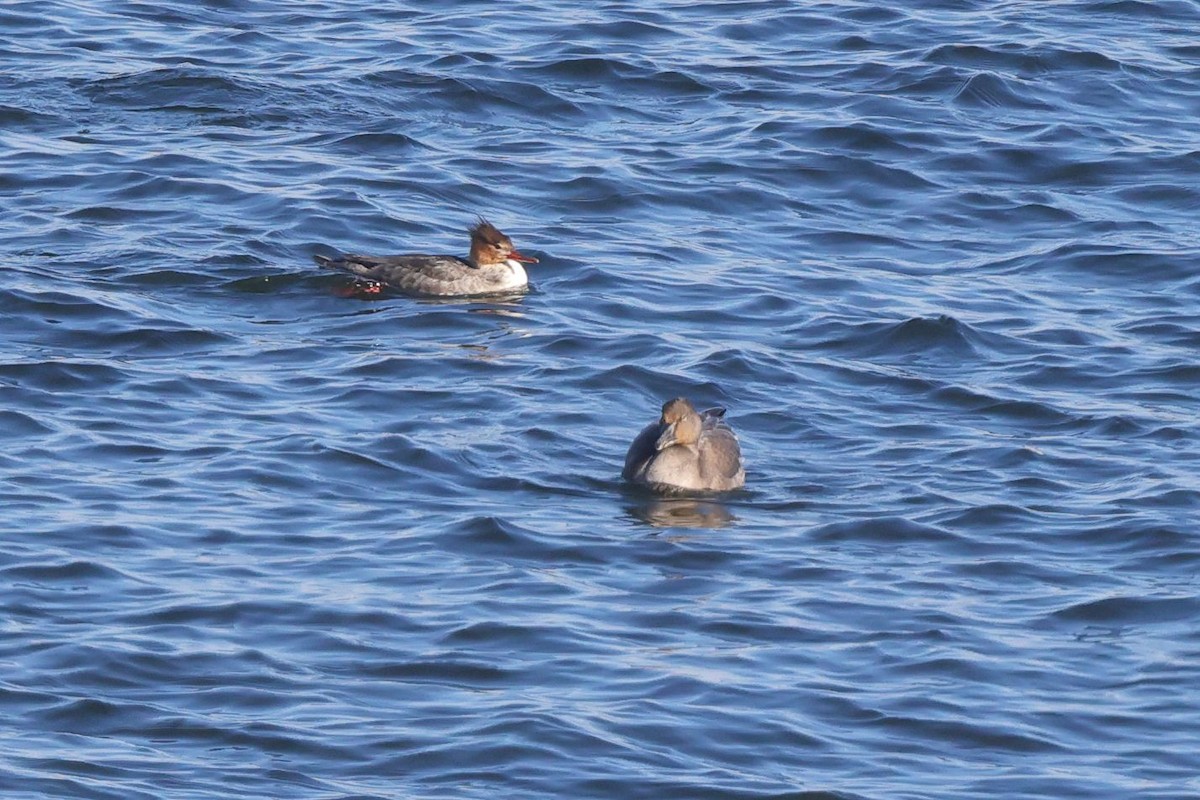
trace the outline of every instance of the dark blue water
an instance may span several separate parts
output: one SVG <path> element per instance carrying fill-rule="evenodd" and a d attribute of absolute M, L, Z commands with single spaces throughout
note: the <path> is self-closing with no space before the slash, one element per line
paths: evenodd
<path fill-rule="evenodd" d="M 1186 798 L 1200 796 L 1200 10 L 1196 2 L 837 2 L 471 3 L 13 2 L 0 9 L 0 794 L 7 798 L 340 798 Z M 314 250 L 463 252 L 474 215 L 484 214 L 540 259 L 529 295 L 508 301 L 348 300 L 309 260 Z M 748 460 L 747 491 L 719 499 L 655 501 L 619 483 L 624 448 L 665 398 L 727 406 Z"/>

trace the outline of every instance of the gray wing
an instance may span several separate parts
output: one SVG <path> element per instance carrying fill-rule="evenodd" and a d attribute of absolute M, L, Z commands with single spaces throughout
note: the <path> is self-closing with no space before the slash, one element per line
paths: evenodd
<path fill-rule="evenodd" d="M 330 256 L 315 254 L 312 259 L 322 268 L 336 270 L 366 277 L 377 277 L 371 274 L 373 270 L 377 270 L 381 263 L 382 259 L 368 256 L 344 254 L 345 255 Z"/>
<path fill-rule="evenodd" d="M 404 291 L 434 293 L 442 286 L 449 286 L 456 280 L 461 280 L 464 271 L 476 269 L 466 260 L 451 256 L 417 255 L 389 256 L 347 255 L 337 257 L 313 256 L 320 266 L 379 281 Z"/>
<path fill-rule="evenodd" d="M 657 452 L 655 445 L 661 433 L 661 423 L 655 422 L 646 426 L 636 437 L 628 450 L 622 475 L 627 480 L 631 480 L 640 470 Z"/>
<path fill-rule="evenodd" d="M 710 419 L 706 416 L 704 433 L 699 444 L 701 462 L 704 473 L 711 476 L 719 476 L 728 481 L 733 481 L 743 470 L 743 465 L 738 438 L 731 428 L 717 418 Z"/>

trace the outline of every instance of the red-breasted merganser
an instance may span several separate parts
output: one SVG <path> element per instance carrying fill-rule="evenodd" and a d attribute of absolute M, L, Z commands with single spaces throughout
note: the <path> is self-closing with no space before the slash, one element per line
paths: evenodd
<path fill-rule="evenodd" d="M 387 256 L 343 255 L 335 257 L 315 255 L 314 260 L 322 267 L 341 270 L 366 279 L 376 293 L 384 286 L 414 295 L 439 296 L 460 296 L 510 293 L 522 290 L 528 285 L 527 273 L 520 262 L 537 263 L 537 259 L 520 253 L 514 247 L 510 238 L 481 217 L 470 230 L 471 247 L 467 257 L 416 254 Z"/>
<path fill-rule="evenodd" d="M 630 446 L 622 475 L 626 480 L 647 486 L 659 492 L 686 491 L 725 491 L 742 487 L 746 480 L 738 438 L 723 418 L 726 409 L 716 408 L 698 412 L 686 398 L 674 398 L 663 405 L 660 420 L 645 427 Z"/>

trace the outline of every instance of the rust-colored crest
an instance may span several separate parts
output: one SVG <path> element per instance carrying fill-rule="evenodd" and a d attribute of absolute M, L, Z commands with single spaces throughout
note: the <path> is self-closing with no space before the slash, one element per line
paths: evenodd
<path fill-rule="evenodd" d="M 506 245 L 511 248 L 511 240 L 492 224 L 482 217 L 480 217 L 475 225 L 468 230 L 473 240 L 478 239 L 488 244 L 497 245 Z"/>

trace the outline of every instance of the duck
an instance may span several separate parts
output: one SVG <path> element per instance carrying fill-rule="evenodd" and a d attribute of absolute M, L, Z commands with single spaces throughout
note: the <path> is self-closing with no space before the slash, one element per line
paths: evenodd
<path fill-rule="evenodd" d="M 725 408 L 712 408 L 699 413 L 687 398 L 678 397 L 663 403 L 660 419 L 648 425 L 638 434 L 628 450 L 622 475 L 624 479 L 662 493 L 685 491 L 718 492 L 739 489 L 745 485 L 745 473 L 738 437 L 724 420 Z"/>
<path fill-rule="evenodd" d="M 314 261 L 321 267 L 346 272 L 361 279 L 363 293 L 380 293 L 385 287 L 411 295 L 444 297 L 515 293 L 525 290 L 529 282 L 523 263 L 537 263 L 538 259 L 523 254 L 516 250 L 510 238 L 481 216 L 468 231 L 470 238 L 469 254 L 464 258 L 448 255 L 407 254 L 403 255 L 377 256 L 344 254 L 335 256 L 314 255 Z"/>

